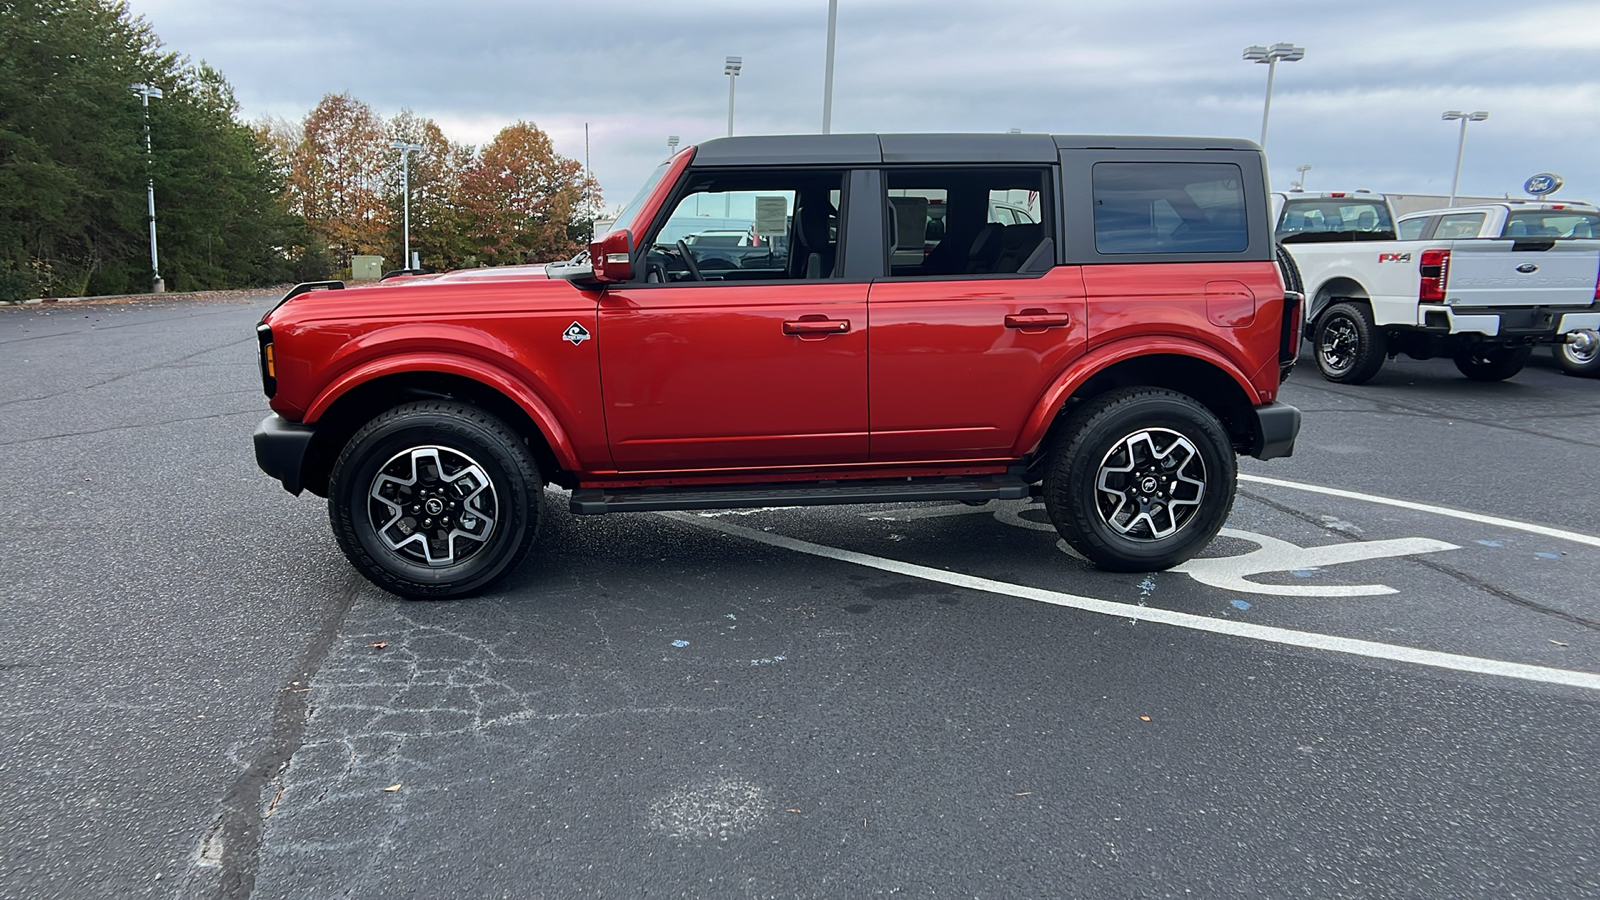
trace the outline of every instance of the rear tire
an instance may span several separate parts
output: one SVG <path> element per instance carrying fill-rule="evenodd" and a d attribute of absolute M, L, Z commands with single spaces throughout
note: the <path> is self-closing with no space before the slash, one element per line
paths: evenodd
<path fill-rule="evenodd" d="M 1589 331 L 1580 336 L 1586 338 L 1577 343 L 1560 343 L 1553 346 L 1554 357 L 1565 374 L 1580 377 L 1600 377 L 1600 333 Z"/>
<path fill-rule="evenodd" d="M 1463 375 L 1474 381 L 1490 382 L 1504 380 L 1520 372 L 1532 355 L 1533 350 L 1531 346 L 1515 347 L 1478 347 L 1458 352 L 1453 358 L 1456 366 Z"/>
<path fill-rule="evenodd" d="M 1325 379 L 1336 383 L 1357 385 L 1369 381 L 1383 365 L 1386 350 L 1384 334 L 1374 325 L 1370 310 L 1363 303 L 1341 302 L 1333 305 L 1318 318 L 1313 341 L 1318 368 Z"/>
<path fill-rule="evenodd" d="M 500 420 L 478 408 L 453 402 L 423 401 L 391 408 L 362 427 L 346 444 L 335 463 L 329 481 L 329 516 L 336 539 L 352 564 L 377 586 L 409 598 L 453 599 L 486 588 L 513 570 L 529 550 L 537 530 L 542 482 L 530 450 L 522 438 Z"/>
<path fill-rule="evenodd" d="M 1070 546 L 1099 567 L 1114 571 L 1137 572 L 1165 569 L 1191 559 L 1216 536 L 1232 507 L 1236 484 L 1236 457 L 1226 432 L 1216 416 L 1190 396 L 1166 389 L 1138 387 L 1107 392 L 1074 411 L 1051 455 L 1044 482 L 1044 500 L 1053 525 Z"/>

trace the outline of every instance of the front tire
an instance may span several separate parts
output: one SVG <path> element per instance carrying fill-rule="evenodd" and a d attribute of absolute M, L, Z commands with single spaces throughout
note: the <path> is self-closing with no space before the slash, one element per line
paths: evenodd
<path fill-rule="evenodd" d="M 1478 347 L 1458 352 L 1453 358 L 1456 366 L 1463 375 L 1474 381 L 1490 382 L 1504 380 L 1520 372 L 1532 355 L 1533 348 L 1529 346 L 1515 347 Z"/>
<path fill-rule="evenodd" d="M 461 597 L 485 588 L 513 570 L 530 548 L 537 530 L 542 479 L 527 444 L 499 419 L 477 408 L 453 402 L 427 401 L 401 405 L 380 415 L 357 431 L 338 457 L 329 480 L 329 514 L 335 536 L 348 559 L 367 578 L 386 590 L 413 599 Z"/>
<path fill-rule="evenodd" d="M 1356 385 L 1369 381 L 1381 368 L 1386 353 L 1384 335 L 1373 322 L 1370 310 L 1364 304 L 1341 302 L 1333 305 L 1318 318 L 1313 341 L 1318 368 L 1324 378 L 1331 382 Z"/>
<path fill-rule="evenodd" d="M 1571 343 L 1558 343 L 1553 346 L 1554 357 L 1564 374 L 1580 377 L 1600 377 L 1600 333 L 1593 331 L 1577 333 L 1578 341 Z"/>
<path fill-rule="evenodd" d="M 1235 454 L 1223 426 L 1209 410 L 1187 395 L 1159 388 L 1127 388 L 1100 395 L 1073 413 L 1051 456 L 1044 482 L 1044 500 L 1052 522 L 1070 546 L 1102 569 L 1131 572 L 1165 569 L 1191 559 L 1218 534 L 1234 501 L 1237 472 Z"/>

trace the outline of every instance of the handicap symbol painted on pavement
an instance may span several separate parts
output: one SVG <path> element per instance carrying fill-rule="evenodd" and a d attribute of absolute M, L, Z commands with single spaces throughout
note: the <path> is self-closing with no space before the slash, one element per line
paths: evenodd
<path fill-rule="evenodd" d="M 1301 547 L 1281 539 L 1225 527 L 1219 534 L 1257 544 L 1259 549 L 1237 556 L 1193 559 L 1172 569 L 1206 585 L 1227 590 L 1278 596 L 1321 597 L 1351 597 L 1384 595 L 1398 593 L 1397 589 L 1381 584 L 1349 585 L 1266 585 L 1246 580 L 1248 576 L 1270 573 L 1299 571 L 1338 564 L 1460 549 L 1457 545 L 1424 538 L 1407 538 L 1343 543 L 1314 547 Z"/>

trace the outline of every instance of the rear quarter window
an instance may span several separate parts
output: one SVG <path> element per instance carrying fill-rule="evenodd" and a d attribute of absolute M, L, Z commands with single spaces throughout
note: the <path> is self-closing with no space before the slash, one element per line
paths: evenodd
<path fill-rule="evenodd" d="M 1249 245 L 1243 174 L 1239 166 L 1227 163 L 1128 162 L 1094 164 L 1092 182 L 1095 251 L 1105 255 L 1179 253 L 1243 252 Z"/>

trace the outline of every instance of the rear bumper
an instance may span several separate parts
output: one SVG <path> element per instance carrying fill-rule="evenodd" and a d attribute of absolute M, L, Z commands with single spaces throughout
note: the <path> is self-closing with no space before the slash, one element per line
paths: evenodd
<path fill-rule="evenodd" d="M 1426 304 L 1419 306 L 1417 325 L 1424 332 L 1444 335 L 1469 334 L 1536 342 L 1553 340 L 1559 335 L 1579 330 L 1600 328 L 1600 310 L 1595 307 L 1467 307 Z"/>
<path fill-rule="evenodd" d="M 291 422 L 273 413 L 264 419 L 255 430 L 253 439 L 258 466 L 267 474 L 280 481 L 286 490 L 297 496 L 302 490 L 302 470 L 307 450 L 314 433 L 311 427 Z"/>
<path fill-rule="evenodd" d="M 1254 432 L 1255 438 L 1250 454 L 1254 458 L 1265 460 L 1291 456 L 1302 420 L 1301 412 L 1298 408 L 1279 402 L 1275 402 L 1254 408 L 1255 422 Z"/>

